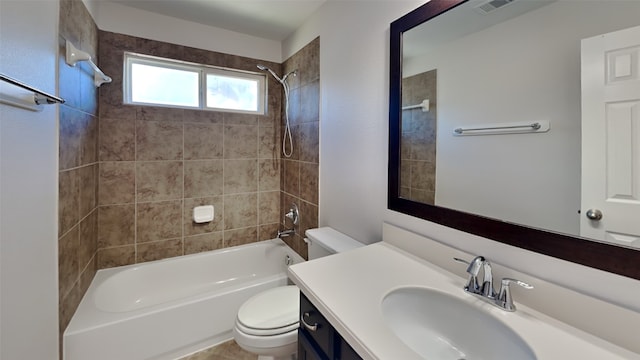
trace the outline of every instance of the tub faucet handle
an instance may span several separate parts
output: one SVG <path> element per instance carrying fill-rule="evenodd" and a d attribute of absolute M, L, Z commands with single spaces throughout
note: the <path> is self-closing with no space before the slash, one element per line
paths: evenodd
<path fill-rule="evenodd" d="M 285 222 L 287 218 L 288 219 L 289 219 L 294 226 L 299 224 L 299 211 L 297 206 L 294 202 L 293 204 L 292 202 L 291 207 L 287 213 L 285 213 Z"/>

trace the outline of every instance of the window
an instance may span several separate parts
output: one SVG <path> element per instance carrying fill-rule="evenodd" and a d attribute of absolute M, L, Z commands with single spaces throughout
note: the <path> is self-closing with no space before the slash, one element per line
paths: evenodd
<path fill-rule="evenodd" d="M 125 53 L 124 96 L 124 104 L 149 105 L 250 113 L 265 114 L 266 82 L 265 75 L 236 70 L 226 69 L 191 63 L 130 53 Z"/>
<path fill-rule="evenodd" d="M 214 109 L 225 109 L 258 112 L 259 109 L 260 87 L 262 85 L 258 79 L 239 76 L 230 71 L 218 70 L 214 73 L 210 72 L 206 74 L 206 107 Z M 264 77 L 260 75 L 263 83 L 264 83 Z"/>

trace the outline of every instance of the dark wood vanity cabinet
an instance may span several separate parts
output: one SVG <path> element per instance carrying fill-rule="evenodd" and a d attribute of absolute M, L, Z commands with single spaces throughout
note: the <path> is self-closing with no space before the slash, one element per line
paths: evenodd
<path fill-rule="evenodd" d="M 298 360 L 361 360 L 361 358 L 322 315 L 310 301 L 301 293 L 300 300 L 300 314 L 301 320 L 300 327 L 298 331 Z M 309 325 L 306 327 L 302 320 Z"/>

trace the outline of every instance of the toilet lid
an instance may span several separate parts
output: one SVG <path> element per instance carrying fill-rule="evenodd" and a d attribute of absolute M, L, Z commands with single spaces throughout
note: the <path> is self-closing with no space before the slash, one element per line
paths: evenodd
<path fill-rule="evenodd" d="M 237 320 L 243 328 L 257 330 L 262 333 L 266 330 L 271 333 L 273 329 L 277 333 L 297 328 L 298 324 L 299 308 L 299 290 L 296 285 L 278 287 L 267 290 L 252 297 L 243 304 L 238 311 Z"/>

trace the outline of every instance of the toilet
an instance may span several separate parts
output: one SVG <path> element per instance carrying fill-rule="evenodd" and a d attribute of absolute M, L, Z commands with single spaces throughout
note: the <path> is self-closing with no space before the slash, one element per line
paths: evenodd
<path fill-rule="evenodd" d="M 289 360 L 296 359 L 297 349 L 297 330 L 299 326 L 299 289 L 294 284 L 270 289 L 253 296 L 241 305 L 237 315 L 233 335 L 236 342 L 243 349 L 257 355 L 259 360 Z M 308 245 L 308 256 L 310 260 L 364 246 L 365 245 L 346 235 L 328 227 L 307 230 L 305 241 Z"/>

